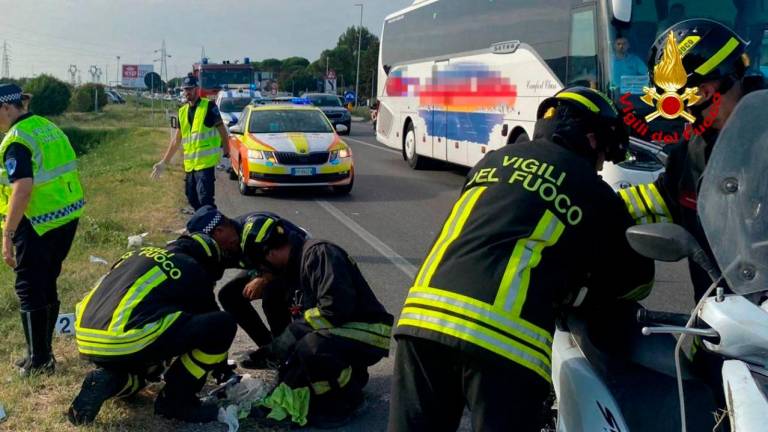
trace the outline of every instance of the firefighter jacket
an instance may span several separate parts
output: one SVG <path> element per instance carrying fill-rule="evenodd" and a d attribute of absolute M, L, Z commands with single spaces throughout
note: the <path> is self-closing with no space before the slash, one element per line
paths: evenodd
<path fill-rule="evenodd" d="M 393 317 L 378 300 L 354 261 L 343 249 L 328 241 L 312 239 L 306 241 L 294 236 L 294 244 L 288 272 L 298 274 L 298 284 L 293 301 L 298 310 L 299 315 L 287 329 L 298 339 L 308 331 L 324 330 L 334 335 L 358 341 L 369 346 L 373 350 L 384 356 L 388 355 Z"/>
<path fill-rule="evenodd" d="M 155 341 L 184 313 L 199 314 L 218 310 L 213 291 L 217 276 L 207 271 L 194 259 L 183 251 L 183 240 L 178 240 L 168 248 L 145 247 L 125 254 L 76 307 L 76 339 L 80 353 L 88 357 L 112 358 L 130 355 L 140 351 Z"/>
<path fill-rule="evenodd" d="M 586 159 L 548 140 L 538 139 L 531 142 L 510 145 L 488 154 L 469 173 L 461 194 L 451 211 L 414 280 L 406 299 L 395 334 L 428 339 L 492 361 L 517 363 L 551 382 L 551 347 L 555 322 L 555 309 L 585 286 L 589 288 L 588 299 L 638 299 L 648 294 L 653 278 L 653 262 L 636 254 L 625 240 L 625 230 L 633 224 L 622 202 Z"/>
<path fill-rule="evenodd" d="M 717 136 L 716 130 L 711 130 L 703 135 L 694 136 L 690 141 L 684 141 L 671 147 L 666 163 L 665 170 L 654 183 L 635 186 L 618 191 L 634 220 L 638 224 L 665 222 L 674 222 L 684 227 L 692 234 L 714 262 L 713 257 L 698 217 L 697 208 L 697 194 L 700 181 Z M 712 282 L 706 271 L 690 260 L 689 265 L 697 300 L 703 294 Z"/>

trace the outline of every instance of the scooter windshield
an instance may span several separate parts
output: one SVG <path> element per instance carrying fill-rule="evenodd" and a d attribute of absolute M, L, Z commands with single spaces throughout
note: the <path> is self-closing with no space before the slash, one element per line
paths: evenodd
<path fill-rule="evenodd" d="M 701 222 L 717 262 L 729 287 L 739 294 L 746 294 L 768 290 L 768 189 L 768 89 L 749 94 L 739 102 L 719 136 L 707 165 L 699 193 L 698 210 Z"/>

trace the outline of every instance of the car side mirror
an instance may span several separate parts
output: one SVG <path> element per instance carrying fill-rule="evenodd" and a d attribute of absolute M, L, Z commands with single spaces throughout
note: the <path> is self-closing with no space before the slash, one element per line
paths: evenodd
<path fill-rule="evenodd" d="M 178 118 L 174 116 L 173 116 L 171 117 L 170 118 L 170 124 L 171 128 L 176 129 L 180 129 L 180 126 Z"/>
<path fill-rule="evenodd" d="M 229 127 L 236 125 L 238 123 L 238 119 L 234 118 L 230 120 L 228 124 Z"/>
<path fill-rule="evenodd" d="M 633 249 L 643 256 L 661 261 L 675 262 L 691 256 L 701 249 L 698 243 L 688 231 L 679 225 L 668 223 L 655 223 L 653 224 L 639 225 L 631 227 L 626 231 L 626 238 Z"/>
<path fill-rule="evenodd" d="M 243 133 L 243 132 L 239 125 L 235 124 L 228 127 L 228 131 L 233 134 L 240 135 L 244 134 Z"/>
<path fill-rule="evenodd" d="M 339 133 L 344 133 L 348 131 L 349 129 L 346 125 L 342 124 L 337 124 L 335 127 L 336 131 Z"/>

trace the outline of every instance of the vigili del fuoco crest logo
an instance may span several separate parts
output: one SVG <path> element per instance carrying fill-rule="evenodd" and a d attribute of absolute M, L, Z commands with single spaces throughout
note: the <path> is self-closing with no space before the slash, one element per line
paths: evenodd
<path fill-rule="evenodd" d="M 648 123 L 660 117 L 673 120 L 681 117 L 688 122 L 682 132 L 682 138 L 690 139 L 692 135 L 700 135 L 710 126 L 719 109 L 720 101 L 720 94 L 715 94 L 713 98 L 712 107 L 709 114 L 700 125 L 694 126 L 696 119 L 692 114 L 686 111 L 687 106 L 696 104 L 701 98 L 698 94 L 698 87 L 685 87 L 687 80 L 687 73 L 683 65 L 682 59 L 689 49 L 699 42 L 701 36 L 688 36 L 682 42 L 678 44 L 673 32 L 669 32 L 661 60 L 655 65 L 653 75 L 655 87 L 644 87 L 641 101 L 656 109 L 643 118 L 639 118 L 633 113 L 634 105 L 630 99 L 630 93 L 624 94 L 620 99 L 623 106 L 624 122 L 640 136 L 646 137 L 649 131 Z M 678 142 L 681 137 L 679 132 L 665 133 L 661 131 L 655 131 L 651 136 L 652 141 L 662 141 L 666 143 Z M 659 93 L 658 88 L 664 91 Z"/>

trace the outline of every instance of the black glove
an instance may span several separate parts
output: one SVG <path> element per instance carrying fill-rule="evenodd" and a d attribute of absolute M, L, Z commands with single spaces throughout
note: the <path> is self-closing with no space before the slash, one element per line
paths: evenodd
<path fill-rule="evenodd" d="M 277 355 L 273 351 L 271 344 L 267 344 L 254 351 L 251 351 L 243 355 L 237 362 L 239 367 L 246 369 L 278 369 L 282 363 Z"/>
<path fill-rule="evenodd" d="M 234 370 L 236 366 L 234 365 L 229 365 L 227 360 L 225 360 L 215 365 L 211 372 L 211 375 L 215 380 L 217 384 L 221 384 L 229 380 L 232 376 L 236 374 Z"/>

